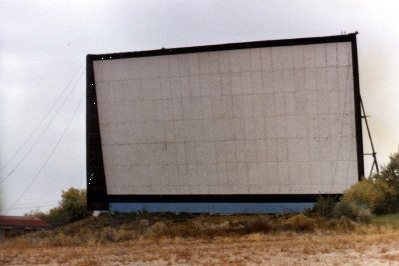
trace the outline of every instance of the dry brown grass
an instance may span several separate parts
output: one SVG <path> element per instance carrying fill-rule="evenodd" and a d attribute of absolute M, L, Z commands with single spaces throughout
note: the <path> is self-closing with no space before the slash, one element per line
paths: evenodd
<path fill-rule="evenodd" d="M 42 232 L 5 242 L 0 249 L 0 265 L 177 265 L 331 265 L 399 265 L 399 228 L 390 226 L 360 225 L 344 219 L 328 220 L 318 217 L 310 218 L 303 215 L 291 216 L 269 216 L 265 215 L 239 216 L 183 216 L 173 217 L 169 214 L 161 216 L 144 216 L 136 217 L 132 220 L 125 216 L 119 218 L 122 223 L 117 224 L 115 219 L 112 223 L 117 226 L 111 227 L 103 220 L 93 218 L 52 231 Z M 98 224 L 104 225 L 96 228 Z"/>
<path fill-rule="evenodd" d="M 69 245 L 52 247 L 46 244 L 26 244 L 22 242 L 5 243 L 0 250 L 0 265 L 7 265 L 147 265 L 291 265 L 340 265 L 344 264 L 359 265 L 394 265 L 399 264 L 399 230 L 394 228 L 362 225 L 351 232 L 343 233 L 335 233 L 320 231 L 308 233 L 288 231 L 273 233 L 254 233 L 232 236 L 224 236 L 212 238 L 174 237 L 166 237 L 142 236 L 134 240 L 113 243 L 89 242 L 84 245 Z"/>

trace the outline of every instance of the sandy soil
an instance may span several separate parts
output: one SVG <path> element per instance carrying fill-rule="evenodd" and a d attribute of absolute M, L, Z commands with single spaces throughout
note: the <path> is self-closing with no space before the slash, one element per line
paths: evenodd
<path fill-rule="evenodd" d="M 141 239 L 118 243 L 106 243 L 102 244 L 92 243 L 82 246 L 72 246 L 52 247 L 36 245 L 10 245 L 4 244 L 0 250 L 0 265 L 399 265 L 399 232 L 383 232 L 368 234 L 357 233 L 341 234 L 329 234 L 313 233 L 309 234 L 283 233 L 269 235 L 259 234 L 253 234 L 237 237 L 217 237 L 213 239 L 185 239 L 181 238 Z"/>

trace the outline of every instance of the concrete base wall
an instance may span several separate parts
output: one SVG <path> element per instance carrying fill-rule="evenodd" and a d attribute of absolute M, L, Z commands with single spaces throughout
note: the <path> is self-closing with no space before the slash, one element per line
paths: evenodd
<path fill-rule="evenodd" d="M 218 213 L 223 214 L 244 213 L 248 214 L 253 213 L 294 213 L 303 212 L 305 209 L 313 207 L 314 203 L 110 203 L 110 211 L 113 212 L 123 212 L 121 213 L 142 211 L 155 212 L 172 212 L 177 213 L 181 212 L 194 213 Z"/>

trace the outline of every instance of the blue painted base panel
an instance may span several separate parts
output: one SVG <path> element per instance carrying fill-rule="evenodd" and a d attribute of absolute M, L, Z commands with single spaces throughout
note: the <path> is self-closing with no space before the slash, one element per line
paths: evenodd
<path fill-rule="evenodd" d="M 215 213 L 226 214 L 243 213 L 247 214 L 256 213 L 267 213 L 271 214 L 280 213 L 297 213 L 302 212 L 309 208 L 313 207 L 314 203 L 310 203 L 305 203 L 109 203 L 109 210 L 112 212 L 118 212 L 123 213 L 144 211 L 151 212 L 171 212 L 178 213 L 182 212 L 191 213 Z"/>

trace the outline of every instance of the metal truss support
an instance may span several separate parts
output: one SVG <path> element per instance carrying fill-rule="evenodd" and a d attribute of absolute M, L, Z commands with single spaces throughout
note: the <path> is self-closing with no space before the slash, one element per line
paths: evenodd
<path fill-rule="evenodd" d="M 370 141 L 372 152 L 370 153 L 364 153 L 364 155 L 369 155 L 373 156 L 373 163 L 370 172 L 369 176 L 371 176 L 375 166 L 376 170 L 376 173 L 379 174 L 379 168 L 377 160 L 376 154 L 373 143 L 369 127 L 368 123 L 367 118 L 364 107 L 361 96 L 360 98 L 361 108 L 362 115 L 360 116 L 364 119 L 367 130 L 368 136 Z"/>

